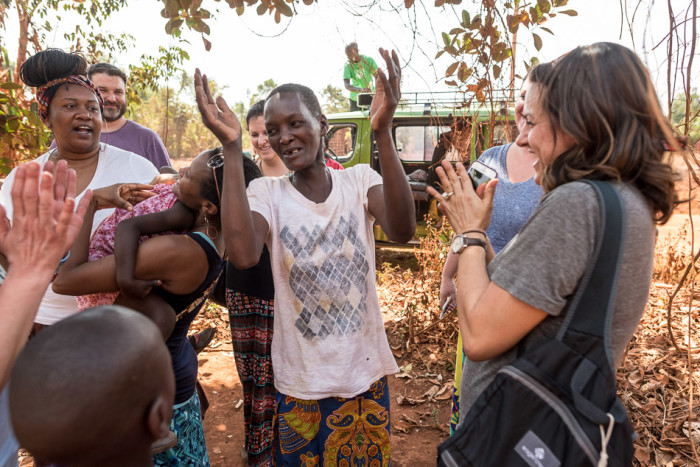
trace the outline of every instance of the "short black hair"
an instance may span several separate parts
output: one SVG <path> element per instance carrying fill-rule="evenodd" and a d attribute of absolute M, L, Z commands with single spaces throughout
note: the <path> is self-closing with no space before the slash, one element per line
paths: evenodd
<path fill-rule="evenodd" d="M 345 50 L 346 56 L 350 50 L 354 50 L 359 52 L 358 44 L 355 42 L 350 42 L 345 48 Z"/>
<path fill-rule="evenodd" d="M 249 121 L 256 117 L 260 117 L 264 116 L 264 110 L 265 100 L 259 100 L 251 106 L 247 113 L 246 118 L 246 123 L 249 128 Z"/>
<path fill-rule="evenodd" d="M 37 53 L 29 57 L 20 67 L 20 78 L 26 86 L 35 87 L 40 87 L 51 81 L 62 78 L 74 75 L 86 75 L 87 63 L 85 59 L 82 55 L 75 53 L 68 53 L 60 49 L 52 48 Z"/>
<path fill-rule="evenodd" d="M 127 77 L 125 73 L 120 69 L 113 65 L 106 63 L 102 62 L 100 63 L 96 63 L 90 66 L 87 71 L 88 78 L 92 79 L 92 75 L 101 73 L 106 74 L 110 76 L 117 76 L 121 78 L 126 85 Z"/>
<path fill-rule="evenodd" d="M 303 85 L 291 83 L 287 83 L 279 86 L 272 91 L 265 100 L 266 102 L 276 94 L 283 93 L 296 93 L 302 102 L 307 108 L 309 110 L 313 117 L 318 118 L 323 114 L 320 104 L 314 92 L 309 88 Z"/>

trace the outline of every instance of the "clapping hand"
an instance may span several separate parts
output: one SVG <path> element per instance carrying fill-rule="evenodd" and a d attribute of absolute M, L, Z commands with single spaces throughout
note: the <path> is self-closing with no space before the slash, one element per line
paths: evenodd
<path fill-rule="evenodd" d="M 195 92 L 197 104 L 204 124 L 219 140 L 224 147 L 230 144 L 241 144 L 242 129 L 239 120 L 229 107 L 224 98 L 220 96 L 215 100 L 212 96 L 206 75 L 202 75 L 199 69 L 195 70 Z"/>
<path fill-rule="evenodd" d="M 90 192 L 84 195 L 75 212 L 75 171 L 67 169 L 66 161 L 58 161 L 56 177 L 51 174 L 54 165 L 49 162 L 45 165 L 46 171 L 42 172 L 39 164 L 35 162 L 20 165 L 16 170 L 15 178 L 11 193 L 13 204 L 13 219 L 12 227 L 6 219 L 4 208 L 0 207 L 0 244 L 7 257 L 11 269 L 36 273 L 53 273 L 62 257 L 69 251 L 80 230 L 87 207 L 91 200 Z"/>
<path fill-rule="evenodd" d="M 370 109 L 370 115 L 371 127 L 373 131 L 377 131 L 383 128 L 390 128 L 395 111 L 401 96 L 400 88 L 401 74 L 401 70 L 398 57 L 395 51 L 390 51 L 380 48 L 379 51 L 386 63 L 388 78 L 382 69 L 378 69 L 376 91 Z"/>

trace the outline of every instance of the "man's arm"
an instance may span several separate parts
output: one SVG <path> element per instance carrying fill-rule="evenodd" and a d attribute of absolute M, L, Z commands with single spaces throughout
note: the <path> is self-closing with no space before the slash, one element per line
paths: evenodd
<path fill-rule="evenodd" d="M 368 88 L 363 88 L 355 86 L 354 86 L 350 83 L 350 79 L 343 79 L 345 87 L 348 91 L 360 93 L 360 92 L 364 92 L 368 90 Z"/>

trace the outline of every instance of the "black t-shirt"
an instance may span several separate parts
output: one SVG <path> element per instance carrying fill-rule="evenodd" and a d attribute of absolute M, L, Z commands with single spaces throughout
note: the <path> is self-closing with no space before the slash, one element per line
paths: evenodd
<path fill-rule="evenodd" d="M 241 292 L 249 296 L 269 300 L 274 300 L 274 287 L 273 278 L 270 261 L 270 254 L 267 246 L 264 246 L 259 262 L 254 266 L 248 269 L 242 270 L 237 269 L 229 262 L 227 262 L 226 277 L 226 288 Z"/>

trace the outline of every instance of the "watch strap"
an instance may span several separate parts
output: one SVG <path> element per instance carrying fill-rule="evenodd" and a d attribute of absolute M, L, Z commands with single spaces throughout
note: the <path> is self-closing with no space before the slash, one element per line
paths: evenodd
<path fill-rule="evenodd" d="M 462 240 L 462 245 L 458 252 L 454 252 L 458 254 L 467 248 L 471 246 L 480 246 L 486 250 L 487 245 L 485 240 L 477 238 L 469 237 L 464 234 L 459 234 L 455 237 L 460 237 Z"/>

